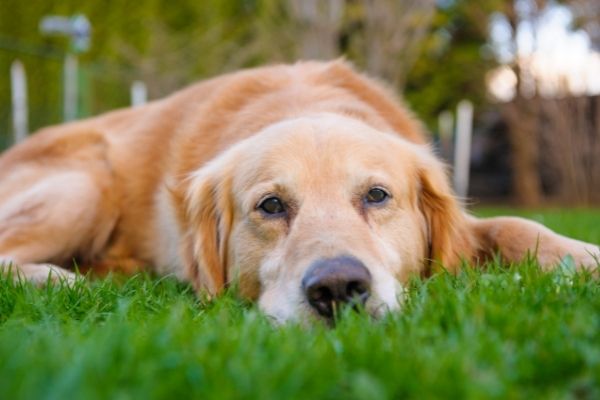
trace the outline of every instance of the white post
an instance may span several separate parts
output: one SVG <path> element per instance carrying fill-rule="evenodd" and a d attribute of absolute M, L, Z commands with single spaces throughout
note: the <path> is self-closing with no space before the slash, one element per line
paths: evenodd
<path fill-rule="evenodd" d="M 458 104 L 457 111 L 457 127 L 454 162 L 454 184 L 457 195 L 466 199 L 468 192 L 470 159 L 473 112 L 473 104 L 467 100 L 463 100 Z"/>
<path fill-rule="evenodd" d="M 78 64 L 77 57 L 72 54 L 67 54 L 64 63 L 64 121 L 71 121 L 77 119 L 77 114 L 78 78 Z"/>
<path fill-rule="evenodd" d="M 144 82 L 140 81 L 134 81 L 131 86 L 130 92 L 131 96 L 131 103 L 134 107 L 142 105 L 147 102 L 147 88 Z"/>
<path fill-rule="evenodd" d="M 40 22 L 39 28 L 42 33 L 50 35 L 65 35 L 71 38 L 71 51 L 77 53 L 81 53 L 89 49 L 90 43 L 91 25 L 88 19 L 82 13 L 71 17 L 55 15 L 44 16 Z M 64 83 L 63 103 L 64 121 L 70 121 L 75 120 L 78 115 L 78 60 L 74 54 L 67 54 L 64 63 L 64 75 L 63 79 Z"/>
<path fill-rule="evenodd" d="M 438 117 L 438 124 L 440 144 L 441 151 L 446 160 L 450 161 L 452 156 L 452 142 L 453 138 L 454 118 L 450 111 L 447 110 L 440 113 Z"/>
<path fill-rule="evenodd" d="M 23 65 L 20 61 L 16 60 L 11 65 L 11 86 L 12 108 L 12 116 L 14 140 L 17 143 L 22 141 L 27 137 L 28 131 L 28 120 L 27 97 L 27 88 L 25 70 Z"/>

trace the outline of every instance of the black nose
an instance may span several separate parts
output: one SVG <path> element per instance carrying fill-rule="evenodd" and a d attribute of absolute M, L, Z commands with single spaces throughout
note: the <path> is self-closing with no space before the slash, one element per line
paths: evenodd
<path fill-rule="evenodd" d="M 329 318 L 333 317 L 335 310 L 343 304 L 364 305 L 370 294 L 371 277 L 369 272 L 362 262 L 353 257 L 347 256 L 318 260 L 310 266 L 302 281 L 302 287 L 310 305 L 321 315 Z"/>

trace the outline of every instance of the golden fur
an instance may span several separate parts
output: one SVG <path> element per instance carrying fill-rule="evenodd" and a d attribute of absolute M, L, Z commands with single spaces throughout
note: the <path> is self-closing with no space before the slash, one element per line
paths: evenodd
<path fill-rule="evenodd" d="M 162 274 L 171 273 L 194 284 L 197 289 L 215 293 L 236 278 L 244 295 L 257 300 L 263 309 L 280 321 L 312 315 L 299 289 L 303 273 L 315 258 L 351 254 L 364 262 L 374 279 L 373 294 L 366 307 L 373 315 L 397 306 L 403 284 L 410 274 L 427 275 L 441 266 L 454 271 L 463 259 L 476 263 L 497 252 L 509 261 L 517 260 L 534 250 L 542 266 L 550 268 L 569 253 L 580 266 L 595 267 L 599 247 L 563 237 L 535 223 L 516 218 L 476 219 L 466 214 L 451 192 L 444 168 L 427 147 L 423 129 L 401 103 L 380 84 L 353 71 L 345 62 L 338 61 L 329 63 L 309 62 L 253 69 L 218 77 L 192 86 L 160 101 L 42 130 L 0 156 L 0 259 L 15 266 L 20 274 L 34 281 L 44 281 L 49 274 L 73 278 L 64 268 L 75 259 L 85 268 L 101 274 L 116 269 L 130 273 L 147 266 Z M 290 212 L 285 219 L 272 220 L 257 212 L 257 200 L 271 192 L 286 198 Z M 365 207 L 360 198 L 371 186 L 382 185 L 392 193 L 383 207 Z"/>

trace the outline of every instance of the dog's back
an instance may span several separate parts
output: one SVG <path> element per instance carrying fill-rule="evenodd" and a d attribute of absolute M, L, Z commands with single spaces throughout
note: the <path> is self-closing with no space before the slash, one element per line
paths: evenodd
<path fill-rule="evenodd" d="M 425 141 L 421 127 L 382 86 L 356 73 L 342 61 L 329 63 L 309 62 L 242 71 L 201 82 L 165 98 L 140 107 L 119 110 L 89 119 L 42 129 L 25 142 L 6 151 L 0 158 L 0 251 L 4 258 L 20 264 L 40 262 L 68 263 L 76 256 L 84 260 L 132 260 L 132 264 L 153 263 L 156 257 L 156 246 L 161 237 L 156 230 L 161 225 L 156 208 L 160 206 L 159 189 L 173 180 L 178 180 L 200 167 L 233 144 L 252 135 L 269 124 L 298 115 L 327 112 L 350 115 L 384 131 L 397 132 L 416 143 Z M 38 250 L 32 251 L 30 242 L 36 240 Z M 38 220 L 43 213 L 45 221 Z"/>

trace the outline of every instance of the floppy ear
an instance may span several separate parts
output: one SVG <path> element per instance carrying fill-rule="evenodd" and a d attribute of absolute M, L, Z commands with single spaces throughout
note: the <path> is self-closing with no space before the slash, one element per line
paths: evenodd
<path fill-rule="evenodd" d="M 502 217 L 479 219 L 466 214 L 453 194 L 447 178 L 444 166 L 431 153 L 420 151 L 420 160 L 419 179 L 421 186 L 418 202 L 427 223 L 430 260 L 425 269 L 425 274 L 430 274 L 439 266 L 455 272 L 462 260 L 473 262 L 484 261 L 499 254 L 505 262 L 517 262 L 522 260 L 529 254 L 535 256 L 542 267 L 547 268 L 555 266 L 568 256 L 572 257 L 575 265 L 594 268 L 600 268 L 600 246 L 568 238 L 558 234 L 538 223 L 517 217 Z"/>
<path fill-rule="evenodd" d="M 600 249 L 598 245 L 583 242 L 560 235 L 540 224 L 526 219 L 514 217 L 500 217 L 481 219 L 471 217 L 472 232 L 478 242 L 483 256 L 488 257 L 498 254 L 507 262 L 517 262 L 522 260 L 528 255 L 535 256 L 542 267 L 547 269 L 558 265 L 565 257 L 570 256 L 576 267 L 585 267 L 596 268 L 600 267 Z"/>
<path fill-rule="evenodd" d="M 471 260 L 477 252 L 477 244 L 474 239 L 468 222 L 460 204 L 454 195 L 448 181 L 445 166 L 427 151 L 420 151 L 420 160 L 418 174 L 420 185 L 420 191 L 418 199 L 420 209 L 424 216 L 427 228 L 427 236 L 429 251 L 428 259 L 425 266 L 424 274 L 429 275 L 440 267 L 454 272 L 459 267 L 462 260 Z"/>
<path fill-rule="evenodd" d="M 227 282 L 227 252 L 228 240 L 232 222 L 233 212 L 231 197 L 231 179 L 225 171 L 219 171 L 214 164 L 201 169 L 191 176 L 183 200 L 185 205 L 179 217 L 185 232 L 183 237 L 181 251 L 186 267 L 186 273 L 195 286 L 196 290 L 205 290 L 211 295 L 217 294 L 223 289 Z"/>

